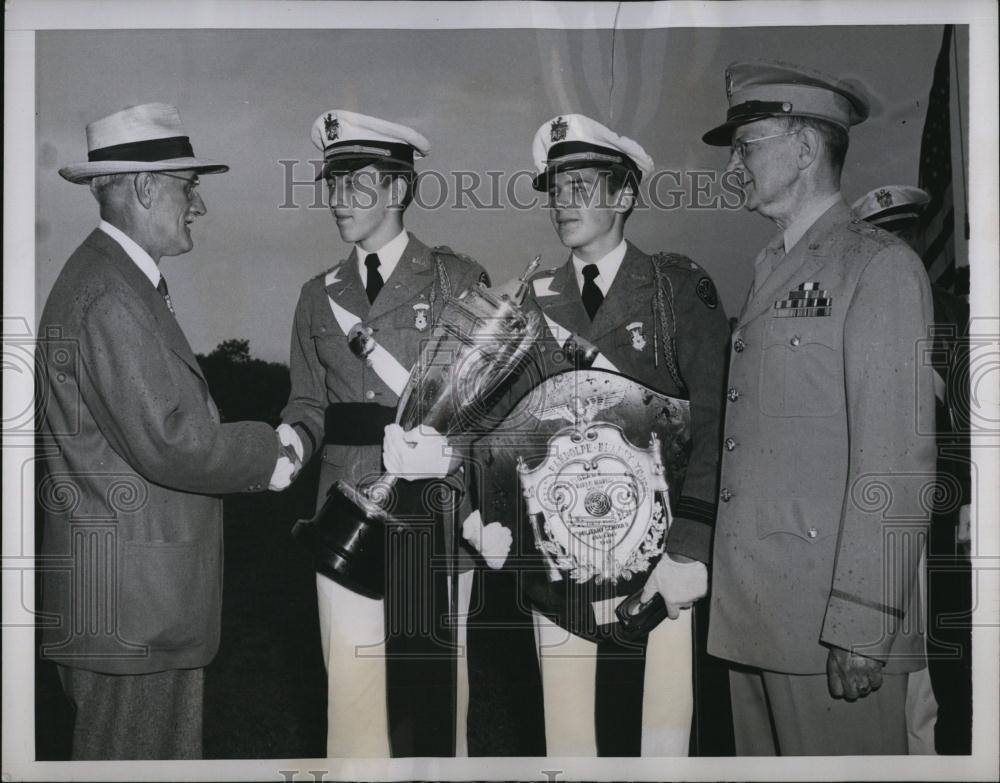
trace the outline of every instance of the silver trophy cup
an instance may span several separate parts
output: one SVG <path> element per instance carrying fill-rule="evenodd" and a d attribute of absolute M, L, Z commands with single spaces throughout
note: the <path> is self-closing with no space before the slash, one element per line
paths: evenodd
<path fill-rule="evenodd" d="M 520 309 L 527 291 L 527 280 L 537 267 L 540 258 L 535 258 L 521 277 L 517 289 L 508 295 L 479 286 L 468 290 L 444 304 L 433 331 L 409 377 L 398 406 L 396 421 L 406 431 L 418 426 L 433 427 L 439 434 L 450 435 L 476 428 L 485 414 L 487 401 L 498 392 L 545 329 L 538 313 Z M 385 576 L 385 524 L 391 521 L 396 475 L 384 474 L 372 482 L 359 485 L 339 480 L 313 519 L 298 522 L 292 534 L 305 541 L 315 552 L 319 572 L 357 593 L 376 598 L 383 597 Z M 352 349 L 363 358 L 371 349 L 370 334 L 362 330 L 351 338 Z"/>

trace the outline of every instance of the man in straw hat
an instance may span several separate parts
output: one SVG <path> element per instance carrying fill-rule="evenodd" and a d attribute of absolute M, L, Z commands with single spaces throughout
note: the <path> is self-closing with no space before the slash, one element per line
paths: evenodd
<path fill-rule="evenodd" d="M 160 261 L 192 250 L 191 224 L 207 211 L 198 189 L 200 175 L 227 171 L 226 166 L 196 157 L 174 106 L 154 102 L 124 109 L 87 126 L 88 161 L 59 170 L 70 183 L 86 183 L 99 204 L 101 222 L 69 259 L 52 288 L 41 319 L 37 361 L 44 378 L 43 440 L 48 470 L 38 489 L 45 520 L 42 535 L 44 626 L 41 656 L 55 662 L 74 714 L 73 759 L 157 759 L 201 757 L 204 669 L 219 647 L 222 582 L 222 494 L 286 488 L 299 462 L 272 428 L 262 422 L 221 423 L 206 380 L 174 314 Z"/>
<path fill-rule="evenodd" d="M 725 72 L 729 108 L 725 122 L 704 135 L 707 144 L 730 148 L 728 170 L 740 180 L 748 209 L 772 220 L 780 231 L 756 258 L 753 284 L 732 336 L 715 547 L 708 652 L 729 661 L 737 753 L 743 755 L 906 754 L 904 707 L 908 672 L 924 666 L 917 583 L 920 542 L 928 529 L 923 497 L 934 476 L 934 444 L 933 433 L 934 397 L 931 368 L 920 366 L 918 348 L 932 316 L 929 283 L 920 260 L 904 243 L 852 214 L 840 194 L 840 176 L 848 145 L 848 128 L 868 117 L 868 102 L 851 83 L 791 65 L 761 61 L 735 63 Z"/>
<path fill-rule="evenodd" d="M 352 247 L 348 256 L 304 284 L 296 309 L 290 351 L 291 392 L 280 429 L 290 436 L 304 462 L 321 454 L 318 504 L 321 508 L 338 479 L 357 485 L 376 479 L 385 470 L 405 480 L 396 485 L 394 513 L 424 522 L 434 516 L 426 503 L 423 479 L 445 476 L 456 467 L 444 436 L 417 428 L 406 434 L 395 422 L 397 404 L 423 344 L 447 300 L 488 277 L 480 264 L 445 247 L 428 247 L 404 227 L 404 213 L 414 198 L 415 161 L 429 154 L 429 142 L 420 132 L 401 124 L 347 110 L 331 109 L 314 120 L 310 138 L 324 156 L 320 176 L 327 182 L 330 210 L 341 239 Z M 452 553 L 451 531 L 436 522 L 432 533 L 427 525 L 389 526 L 384 600 L 354 590 L 334 580 L 337 554 L 317 534 L 311 542 L 315 554 L 321 640 L 328 677 L 327 755 L 331 757 L 446 756 L 464 753 L 464 731 L 463 698 L 455 694 L 447 572 L 430 565 L 431 550 L 439 563 Z M 460 604 L 467 606 L 471 574 L 459 579 Z M 358 334 L 366 334 L 377 350 L 358 352 Z M 459 661 L 459 683 L 464 682 L 464 662 Z"/>

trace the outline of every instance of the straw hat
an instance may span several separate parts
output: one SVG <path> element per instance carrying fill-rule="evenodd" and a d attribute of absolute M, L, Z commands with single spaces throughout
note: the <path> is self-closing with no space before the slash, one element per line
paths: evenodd
<path fill-rule="evenodd" d="M 113 174 L 194 169 L 205 174 L 226 172 L 229 166 L 196 157 L 181 122 L 179 113 L 174 106 L 163 103 L 150 103 L 130 107 L 90 123 L 86 128 L 88 151 L 88 162 L 62 167 L 58 173 L 69 182 L 85 183 L 94 177 Z"/>

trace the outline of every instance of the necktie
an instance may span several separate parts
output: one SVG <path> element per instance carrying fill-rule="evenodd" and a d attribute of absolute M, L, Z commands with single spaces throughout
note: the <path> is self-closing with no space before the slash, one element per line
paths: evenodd
<path fill-rule="evenodd" d="M 596 264 L 588 264 L 583 267 L 582 272 L 585 281 L 582 290 L 582 297 L 585 308 L 591 320 L 593 320 L 602 302 L 604 297 L 600 289 L 594 281 L 599 274 L 598 268 Z"/>
<path fill-rule="evenodd" d="M 376 253 L 368 254 L 365 260 L 365 264 L 367 271 L 366 293 L 370 303 L 373 303 L 379 292 L 384 285 L 384 281 L 378 269 L 380 265 L 380 261 Z"/>
<path fill-rule="evenodd" d="M 174 310 L 165 279 L 161 274 L 157 286 L 157 290 L 164 299 L 167 306 L 171 314 L 176 314 Z"/>

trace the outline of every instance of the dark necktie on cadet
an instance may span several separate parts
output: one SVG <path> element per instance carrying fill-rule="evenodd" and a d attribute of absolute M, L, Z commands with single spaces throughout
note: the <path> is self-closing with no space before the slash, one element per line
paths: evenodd
<path fill-rule="evenodd" d="M 161 273 L 157 286 L 157 290 L 163 298 L 171 314 L 175 314 L 175 310 L 174 310 L 165 279 Z"/>
<path fill-rule="evenodd" d="M 367 271 L 367 278 L 365 290 L 370 303 L 373 303 L 379 292 L 384 285 L 384 281 L 378 269 L 380 265 L 380 261 L 376 253 L 366 255 L 365 264 Z"/>
<path fill-rule="evenodd" d="M 594 281 L 599 274 L 598 268 L 596 264 L 588 264 L 583 267 L 582 272 L 585 281 L 582 290 L 582 297 L 585 308 L 591 320 L 593 320 L 603 300 L 604 296 L 600 289 Z"/>

